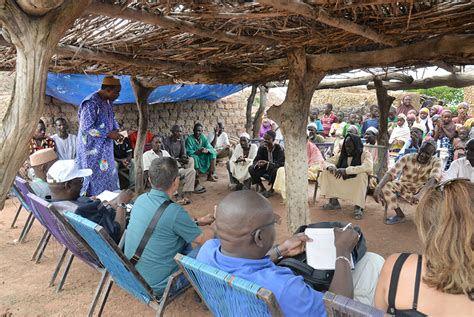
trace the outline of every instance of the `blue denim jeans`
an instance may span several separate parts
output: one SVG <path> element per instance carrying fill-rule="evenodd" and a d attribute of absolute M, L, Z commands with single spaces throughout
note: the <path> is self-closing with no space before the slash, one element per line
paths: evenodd
<path fill-rule="evenodd" d="M 170 296 L 174 296 L 181 291 L 181 290 L 189 285 L 189 282 L 185 275 L 183 274 L 176 279 L 173 285 L 170 290 Z M 196 258 L 200 248 L 201 247 L 197 247 L 193 249 L 191 244 L 190 243 L 185 246 L 185 247 L 182 252 L 182 254 L 195 259 Z"/>

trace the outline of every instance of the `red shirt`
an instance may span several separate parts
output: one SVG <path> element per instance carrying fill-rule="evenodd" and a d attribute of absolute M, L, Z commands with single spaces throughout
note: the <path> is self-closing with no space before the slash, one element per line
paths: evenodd
<path fill-rule="evenodd" d="M 45 138 L 41 140 L 40 144 L 38 145 L 35 139 L 31 139 L 30 142 L 29 147 L 29 151 L 30 155 L 34 153 L 39 150 L 47 148 L 51 148 L 55 149 L 55 144 L 54 140 L 48 137 L 45 137 Z"/>
<path fill-rule="evenodd" d="M 332 113 L 328 116 L 324 114 L 323 115 L 321 118 L 321 122 L 323 126 L 323 136 L 327 137 L 329 136 L 329 132 L 332 124 L 333 123 L 336 121 L 337 117 Z"/>
<path fill-rule="evenodd" d="M 151 143 L 154 135 L 149 131 L 147 131 L 146 136 L 146 138 L 144 146 L 144 152 L 150 150 L 151 148 Z M 133 149 L 135 149 L 136 144 L 138 135 L 137 131 L 134 131 L 130 133 L 128 137 L 132 146 Z"/>

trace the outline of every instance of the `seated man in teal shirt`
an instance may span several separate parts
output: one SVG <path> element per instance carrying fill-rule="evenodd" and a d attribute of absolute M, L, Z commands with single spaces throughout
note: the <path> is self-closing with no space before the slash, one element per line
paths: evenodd
<path fill-rule="evenodd" d="M 229 194 L 218 205 L 216 215 L 216 233 L 219 238 L 207 241 L 199 250 L 197 260 L 239 277 L 255 283 L 272 291 L 282 311 L 284 316 L 326 316 L 326 312 L 322 293 L 315 290 L 306 284 L 301 276 L 296 276 L 290 269 L 275 265 L 274 261 L 281 257 L 292 256 L 304 252 L 305 243 L 310 238 L 301 232 L 279 245 L 273 246 L 275 238 L 275 225 L 279 217 L 273 214 L 272 206 L 269 201 L 259 194 L 253 191 L 244 190 Z M 358 294 L 358 287 L 374 292 L 378 277 L 383 261 L 375 266 L 373 264 L 374 256 L 382 258 L 368 251 L 357 264 L 353 273 L 349 264 L 350 254 L 358 240 L 358 234 L 351 228 L 344 230 L 338 228 L 334 230 L 336 252 L 337 256 L 334 276 L 329 291 L 351 298 Z M 372 303 L 372 297 L 367 303 Z"/>
<path fill-rule="evenodd" d="M 135 266 L 141 275 L 154 291 L 157 296 L 161 296 L 166 287 L 169 277 L 179 269 L 173 258 L 178 253 L 189 254 L 192 248 L 191 243 L 202 245 L 205 240 L 205 236 L 198 225 L 209 225 L 215 220 L 211 214 L 193 220 L 187 212 L 178 204 L 172 203 L 166 209 L 161 216 L 138 262 Z M 129 259 L 133 256 L 150 222 L 158 208 L 175 193 L 179 185 L 179 172 L 176 160 L 169 157 L 164 157 L 153 160 L 148 172 L 149 180 L 152 186 L 152 190 L 139 196 L 134 203 L 125 239 L 125 254 Z M 186 283 L 183 275 L 183 280 L 176 283 L 176 287 L 171 292 L 175 292 Z"/>

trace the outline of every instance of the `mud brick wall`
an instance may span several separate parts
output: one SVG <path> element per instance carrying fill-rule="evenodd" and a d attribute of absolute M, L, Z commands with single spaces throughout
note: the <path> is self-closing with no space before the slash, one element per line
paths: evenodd
<path fill-rule="evenodd" d="M 240 98 L 228 97 L 215 102 L 202 100 L 174 103 L 155 104 L 150 106 L 149 111 L 149 129 L 152 133 L 169 134 L 170 128 L 175 124 L 182 125 L 185 133 L 192 133 L 192 128 L 196 122 L 203 123 L 205 133 L 210 132 L 218 122 L 224 122 L 226 132 L 230 135 L 236 136 L 245 130 L 245 102 Z M 69 123 L 71 133 L 77 133 L 78 127 L 78 119 L 77 115 L 78 107 L 60 101 L 51 97 L 47 96 L 46 103 L 45 112 L 42 117 L 46 124 L 48 134 L 55 134 L 54 120 L 59 117 L 65 118 Z M 138 112 L 135 104 L 131 104 L 114 106 L 115 116 L 118 122 L 123 125 L 126 130 L 136 130 L 138 126 Z"/>

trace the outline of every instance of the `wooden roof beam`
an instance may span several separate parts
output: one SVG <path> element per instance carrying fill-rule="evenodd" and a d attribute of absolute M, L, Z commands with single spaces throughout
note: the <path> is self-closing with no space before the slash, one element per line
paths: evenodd
<path fill-rule="evenodd" d="M 379 33 L 369 27 L 360 25 L 343 18 L 335 18 L 330 16 L 322 7 L 317 9 L 307 4 L 297 0 L 258 0 L 259 3 L 271 6 L 277 9 L 298 14 L 302 16 L 314 19 L 322 23 L 345 31 L 354 34 L 356 34 L 369 39 L 375 42 L 394 47 L 400 44 L 398 40 Z"/>
<path fill-rule="evenodd" d="M 465 73 L 459 73 L 451 74 L 444 76 L 435 76 L 428 78 L 418 80 L 414 80 L 411 84 L 400 82 L 391 82 L 383 83 L 383 86 L 388 90 L 396 90 L 419 89 L 424 89 L 436 87 L 441 86 L 446 86 L 454 88 L 461 88 L 469 86 L 474 85 L 474 72 L 467 72 Z M 374 83 L 370 83 L 367 85 L 367 89 L 375 89 Z"/>
<path fill-rule="evenodd" d="M 206 71 L 216 71 L 215 67 L 205 66 L 200 66 L 194 63 L 170 62 L 156 60 L 152 60 L 140 58 L 135 58 L 126 55 L 115 53 L 99 51 L 95 51 L 85 48 L 80 48 L 68 45 L 59 45 L 55 50 L 55 54 L 60 56 L 74 58 L 74 57 L 86 60 L 100 62 L 106 64 L 115 64 L 135 66 L 145 68 L 154 68 L 161 69 L 164 71 L 180 71 L 182 72 L 197 71 L 201 72 Z"/>
<path fill-rule="evenodd" d="M 373 81 L 376 76 L 380 78 L 381 80 L 385 81 L 394 80 L 398 80 L 404 83 L 410 83 L 414 80 L 412 76 L 406 75 L 399 73 L 387 73 L 385 74 L 371 75 L 351 78 L 349 79 L 341 80 L 321 81 L 317 88 L 318 90 L 323 89 L 334 89 L 364 85 L 366 85 Z"/>
<path fill-rule="evenodd" d="M 168 16 L 160 15 L 142 10 L 139 10 L 131 8 L 123 8 L 119 6 L 111 4 L 99 2 L 93 2 L 85 11 L 89 14 L 107 16 L 116 18 L 120 18 L 133 21 L 137 21 L 181 32 L 182 33 L 190 33 L 202 37 L 209 38 L 224 42 L 236 44 L 257 45 L 271 46 L 279 44 L 276 40 L 261 36 L 243 36 L 228 32 L 206 29 L 195 23 L 178 19 Z"/>

